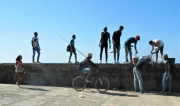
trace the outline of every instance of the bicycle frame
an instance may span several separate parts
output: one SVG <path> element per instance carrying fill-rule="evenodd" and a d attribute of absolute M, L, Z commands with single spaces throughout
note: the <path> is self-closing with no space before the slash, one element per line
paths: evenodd
<path fill-rule="evenodd" d="M 93 82 L 94 79 L 97 78 L 101 78 L 101 75 L 100 77 L 98 73 L 99 69 L 97 69 L 95 74 L 93 74 L 89 75 L 94 77 L 93 78 L 91 82 Z M 102 85 L 102 83 L 101 79 L 100 79 L 101 83 Z"/>
<path fill-rule="evenodd" d="M 75 77 L 72 82 L 72 86 L 73 86 L 75 90 L 80 91 L 84 90 L 85 89 L 87 84 L 92 82 L 95 81 L 95 87 L 98 91 L 103 92 L 107 91 L 109 87 L 109 83 L 108 79 L 98 74 L 99 69 L 97 69 L 95 74 L 90 74 L 92 75 L 88 77 L 93 79 L 89 79 L 92 81 L 86 81 L 87 74 L 86 76 L 86 74 L 80 75 Z M 76 80 L 79 81 L 77 79 L 81 80 L 80 81 L 80 83 L 77 83 L 75 84 Z M 77 87 L 76 85 L 77 84 Z"/>

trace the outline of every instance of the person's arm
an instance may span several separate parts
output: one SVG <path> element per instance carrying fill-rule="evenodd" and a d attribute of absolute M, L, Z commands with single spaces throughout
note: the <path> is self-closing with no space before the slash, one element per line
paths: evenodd
<path fill-rule="evenodd" d="M 127 41 L 126 40 L 126 45 L 130 45 L 131 44 Z"/>
<path fill-rule="evenodd" d="M 136 52 L 136 55 L 138 53 L 136 45 L 138 43 L 135 43 L 134 48 Z"/>
<path fill-rule="evenodd" d="M 32 47 L 33 49 L 33 38 L 31 41 Z"/>
<path fill-rule="evenodd" d="M 152 46 L 151 54 L 155 54 L 153 53 L 154 47 L 155 46 Z"/>
<path fill-rule="evenodd" d="M 39 40 L 38 38 L 37 43 L 40 50 Z"/>
<path fill-rule="evenodd" d="M 109 40 L 109 50 L 111 48 L 111 44 L 110 37 L 110 32 L 109 34 L 109 38 L 108 36 Z"/>
<path fill-rule="evenodd" d="M 158 52 L 158 51 L 160 48 L 160 42 L 158 40 L 156 46 L 157 44 L 157 48 L 154 53 Z"/>
<path fill-rule="evenodd" d="M 16 60 L 15 67 L 17 67 L 17 62 Z"/>
<path fill-rule="evenodd" d="M 99 67 L 90 60 L 89 61 L 90 65 L 97 68 Z"/>
<path fill-rule="evenodd" d="M 103 33 L 102 31 L 101 36 L 99 44 L 99 48 L 101 45 Z"/>
<path fill-rule="evenodd" d="M 115 42 L 114 39 L 115 41 L 114 36 L 115 36 L 115 32 L 114 31 L 112 38 L 112 42 L 115 46 L 116 44 Z"/>

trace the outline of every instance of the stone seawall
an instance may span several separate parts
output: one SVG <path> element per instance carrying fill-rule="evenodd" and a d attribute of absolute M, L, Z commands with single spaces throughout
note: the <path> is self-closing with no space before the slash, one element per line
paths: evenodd
<path fill-rule="evenodd" d="M 23 79 L 22 84 L 33 85 L 41 85 L 56 86 L 71 87 L 72 85 L 72 81 L 75 76 L 80 75 L 80 74 L 77 70 L 77 66 L 75 65 L 61 64 L 50 64 L 46 63 L 48 64 L 24 64 L 24 69 L 25 67 L 26 72 Z M 98 73 L 108 78 L 110 82 L 111 88 L 117 88 L 129 90 L 133 90 L 134 87 L 133 83 L 133 75 L 132 68 L 133 70 L 133 65 L 120 64 L 116 65 L 112 64 L 101 64 L 102 70 Z M 165 65 L 163 64 L 159 64 L 157 65 L 150 65 L 144 66 L 142 70 L 141 71 L 142 73 L 143 83 L 145 90 L 158 91 L 160 91 L 162 86 L 162 79 L 165 67 Z M 14 72 L 15 68 L 14 69 L 14 64 L 0 64 L 0 83 L 12 84 L 16 84 L 15 83 L 16 76 Z M 180 92 L 180 64 L 176 64 L 176 65 L 178 72 L 173 77 L 173 88 L 172 88 L 174 92 Z M 91 83 L 90 86 L 94 88 L 94 83 Z M 92 68 L 92 72 L 96 71 Z"/>

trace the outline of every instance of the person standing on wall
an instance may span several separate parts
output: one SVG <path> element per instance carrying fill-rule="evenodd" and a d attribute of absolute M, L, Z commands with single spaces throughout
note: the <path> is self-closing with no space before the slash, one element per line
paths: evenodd
<path fill-rule="evenodd" d="M 122 34 L 122 30 L 125 28 L 122 26 L 120 26 L 119 29 L 120 30 L 114 31 L 112 38 L 113 47 L 114 53 L 114 61 L 115 65 L 117 63 L 119 64 L 119 60 L 120 50 L 120 38 Z M 116 60 L 116 51 L 117 53 L 117 61 Z"/>
<path fill-rule="evenodd" d="M 152 47 L 151 54 L 157 53 L 156 54 L 156 63 L 158 59 L 158 54 L 160 50 L 161 56 L 162 58 L 163 54 L 164 44 L 162 40 L 156 39 L 154 40 L 150 40 L 149 43 Z M 154 51 L 153 53 L 154 47 L 158 47 L 155 49 L 155 53 Z M 163 60 L 162 61 L 163 63 Z"/>
<path fill-rule="evenodd" d="M 126 40 L 124 45 L 125 51 L 126 62 L 129 62 L 128 57 L 128 53 L 130 53 L 130 61 L 132 64 L 132 51 L 131 47 L 132 47 L 131 43 L 134 43 L 134 48 L 136 52 L 136 55 L 138 53 L 136 45 L 138 41 L 139 39 L 140 41 L 140 36 L 138 35 L 135 37 L 131 37 Z"/>
<path fill-rule="evenodd" d="M 101 37 L 99 45 L 100 49 L 100 65 L 102 62 L 102 57 L 103 49 L 105 48 L 106 61 L 104 62 L 109 63 L 107 62 L 108 58 L 108 38 L 109 40 L 109 50 L 111 47 L 110 34 L 111 33 L 107 32 L 107 27 L 105 27 L 104 30 L 105 31 L 101 33 Z"/>
<path fill-rule="evenodd" d="M 16 58 L 15 71 L 17 78 L 16 77 L 17 81 L 16 83 L 20 88 L 19 84 L 20 86 L 20 82 L 22 79 L 22 74 L 26 72 L 25 71 L 22 64 L 22 56 L 20 55 Z"/>
<path fill-rule="evenodd" d="M 144 92 L 143 82 L 141 72 L 142 65 L 143 66 L 147 64 L 152 60 L 149 58 L 145 59 L 143 58 L 141 59 L 136 63 L 134 63 L 135 65 L 133 69 L 134 81 L 134 89 L 136 93 L 138 88 L 138 82 L 139 84 L 140 93 L 143 94 Z"/>
<path fill-rule="evenodd" d="M 76 35 L 72 35 L 72 40 L 70 42 L 70 49 L 71 47 L 70 54 L 68 64 L 72 64 L 71 59 L 72 53 L 74 53 L 75 57 L 75 64 L 76 64 L 80 63 L 77 61 L 77 56 L 76 52 L 75 43 Z"/>
<path fill-rule="evenodd" d="M 36 51 L 38 54 L 37 59 L 37 63 L 40 63 L 39 59 L 40 57 L 40 49 L 41 51 L 39 43 L 39 39 L 38 36 L 37 38 L 38 34 L 37 32 L 34 32 L 34 37 L 32 39 L 32 43 L 31 41 L 32 45 L 33 53 L 32 60 L 34 64 L 36 62 L 34 61 L 35 53 Z"/>

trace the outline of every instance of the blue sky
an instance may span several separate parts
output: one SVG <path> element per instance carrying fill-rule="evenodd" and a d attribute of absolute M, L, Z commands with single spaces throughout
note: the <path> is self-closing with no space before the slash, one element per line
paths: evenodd
<path fill-rule="evenodd" d="M 125 54 L 124 50 L 123 45 L 126 39 L 136 36 L 137 34 L 141 36 L 141 40 L 137 44 L 137 49 L 139 53 L 139 57 L 150 54 L 151 46 L 148 44 L 149 40 L 160 39 L 165 43 L 164 52 L 168 54 L 170 58 L 171 57 L 176 58 L 176 62 L 180 63 L 180 35 L 179 30 L 180 19 L 179 21 L 180 7 L 179 9 L 180 4 L 179 0 L 85 0 L 23 0 L 1 0 L 0 7 L 0 37 L 1 35 L 0 44 L 1 51 L 0 60 L 1 63 L 11 63 L 15 62 L 15 59 L 20 53 L 23 57 L 23 63 L 32 63 L 32 51 L 31 40 L 35 31 L 39 33 L 39 41 L 41 48 L 41 54 L 40 61 L 43 63 L 67 63 L 69 56 L 69 52 L 66 52 L 67 43 L 60 38 L 59 35 L 66 39 L 67 41 L 71 40 L 73 33 L 77 36 L 75 43 L 76 48 L 86 55 L 90 52 L 94 54 L 92 60 L 97 63 L 99 63 L 99 57 L 100 49 L 98 46 L 100 38 L 102 32 L 104 27 L 108 27 L 108 31 L 111 35 L 111 39 L 114 31 L 118 29 L 120 25 L 124 25 L 124 29 L 122 33 L 121 40 L 120 61 L 121 63 L 125 61 Z M 108 53 L 108 63 L 114 63 L 113 54 Z M 82 61 L 85 57 L 77 52 L 78 61 Z M 103 62 L 105 62 L 105 55 L 103 52 Z M 108 52 L 113 51 L 111 43 L 111 49 L 108 50 Z M 71 60 L 74 62 L 74 55 Z M 133 53 L 135 52 L 133 48 Z"/>

